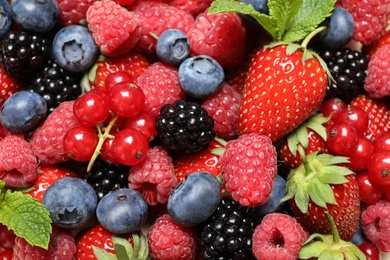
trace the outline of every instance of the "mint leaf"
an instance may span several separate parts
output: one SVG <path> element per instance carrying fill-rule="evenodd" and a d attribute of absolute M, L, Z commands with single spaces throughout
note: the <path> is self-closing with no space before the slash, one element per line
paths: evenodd
<path fill-rule="evenodd" d="M 14 191 L 5 188 L 4 182 L 0 181 L 0 190 L 1 194 L 0 201 L 0 223 L 6 226 L 10 229 L 14 231 L 15 235 L 23 238 L 32 245 L 41 247 L 47 249 L 49 244 L 51 231 L 52 231 L 50 214 L 43 204 L 39 202 L 28 194 L 25 194 L 19 191 Z"/>
<path fill-rule="evenodd" d="M 253 6 L 242 2 L 238 2 L 234 0 L 214 0 L 210 6 L 208 13 L 211 14 L 225 12 L 232 12 L 251 16 L 269 33 L 274 40 L 281 40 L 282 33 L 278 30 L 277 24 L 277 20 L 275 17 L 263 14 L 255 10 Z"/>
<path fill-rule="evenodd" d="M 297 42 L 303 39 L 311 32 L 317 28 L 326 18 L 330 16 L 335 4 L 336 0 L 303 0 L 301 6 L 299 10 L 292 21 L 291 26 L 284 33 L 281 40 L 288 42 Z"/>
<path fill-rule="evenodd" d="M 95 257 L 99 260 L 118 260 L 118 259 L 115 254 L 110 253 L 105 250 L 100 248 L 96 246 L 92 246 L 94 253 Z"/>
<path fill-rule="evenodd" d="M 303 0 L 292 0 L 288 1 L 284 0 L 268 0 L 268 5 L 270 16 L 274 17 L 276 19 L 278 31 L 282 33 L 283 33 L 288 30 L 293 22 L 294 18 L 300 9 L 302 5 Z"/>

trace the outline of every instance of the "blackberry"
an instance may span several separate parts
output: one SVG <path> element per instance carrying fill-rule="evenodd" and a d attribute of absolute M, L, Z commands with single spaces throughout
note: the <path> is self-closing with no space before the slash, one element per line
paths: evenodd
<path fill-rule="evenodd" d="M 211 217 L 202 224 L 199 241 L 202 259 L 237 260 L 244 259 L 242 260 L 254 259 L 252 252 L 252 237 L 254 230 L 258 223 L 254 208 L 243 207 L 237 202 L 230 198 L 223 198 L 216 210 Z"/>
<path fill-rule="evenodd" d="M 48 110 L 48 114 L 52 112 L 61 102 L 67 101 L 74 100 L 81 95 L 82 91 L 80 84 L 81 79 L 81 75 L 69 72 L 60 67 L 53 59 L 49 59 L 43 69 L 34 75 L 29 85 L 29 89 L 41 95 L 45 100 L 47 104 Z"/>
<path fill-rule="evenodd" d="M 179 100 L 172 104 L 166 104 L 161 108 L 160 113 L 155 122 L 155 126 L 158 133 L 158 137 L 162 142 L 162 146 L 168 150 L 168 151 L 181 152 L 188 154 L 192 154 L 207 148 L 216 135 L 213 129 L 214 123 L 213 119 L 208 115 L 207 111 L 198 104 L 197 103 L 183 100 Z"/>
<path fill-rule="evenodd" d="M 97 195 L 99 200 L 105 195 L 111 191 L 115 189 L 122 188 L 128 188 L 128 181 L 129 167 L 124 165 L 116 164 L 110 164 L 99 158 L 95 162 L 90 172 L 86 172 L 87 165 L 82 167 L 82 171 L 87 182 L 92 186 L 95 191 Z"/>
<path fill-rule="evenodd" d="M 335 81 L 330 81 L 327 87 L 326 98 L 336 97 L 341 99 L 348 103 L 355 97 L 364 91 L 364 83 L 366 76 L 366 72 L 368 64 L 368 57 L 362 53 L 348 48 L 343 48 L 335 51 L 329 50 L 324 50 L 319 53 L 320 57 L 325 61 Z"/>
<path fill-rule="evenodd" d="M 34 72 L 42 67 L 48 59 L 51 46 L 50 41 L 44 37 L 36 33 L 29 32 L 23 31 L 10 31 L 0 40 L 0 60 L 6 72 L 12 76 L 22 78 L 29 77 Z"/>

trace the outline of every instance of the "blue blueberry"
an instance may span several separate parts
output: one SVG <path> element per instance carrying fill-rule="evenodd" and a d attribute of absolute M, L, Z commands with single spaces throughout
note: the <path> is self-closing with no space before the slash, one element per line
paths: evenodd
<path fill-rule="evenodd" d="M 165 63 L 173 66 L 177 66 L 181 64 L 185 59 L 189 57 L 190 51 L 189 41 L 186 35 L 181 31 L 177 29 L 168 29 L 161 34 L 158 38 L 156 46 L 156 53 L 158 57 L 161 61 Z"/>
<path fill-rule="evenodd" d="M 367 242 L 368 240 L 362 229 L 362 225 L 360 221 L 357 230 L 353 236 L 350 241 L 351 242 L 357 246 L 364 242 Z"/>
<path fill-rule="evenodd" d="M 224 71 L 220 64 L 216 60 L 209 56 L 205 55 L 200 55 L 194 56 L 188 58 L 181 63 L 179 69 L 179 84 L 186 94 L 190 96 L 195 98 L 204 99 L 216 93 L 221 87 L 225 77 Z"/>
<path fill-rule="evenodd" d="M 100 224 L 109 231 L 115 234 L 120 234 L 132 232 L 140 230 L 142 225 L 145 223 L 148 211 L 148 205 L 143 197 L 140 193 L 129 188 L 121 188 L 112 191 L 105 195 L 98 203 L 96 213 L 97 218 Z"/>
<path fill-rule="evenodd" d="M 280 202 L 283 197 L 284 197 L 285 193 L 286 182 L 284 178 L 279 175 L 276 175 L 274 181 L 274 185 L 272 190 L 270 196 L 269 200 L 264 204 L 257 207 L 256 208 L 256 212 L 258 216 L 262 218 L 263 217 L 268 214 L 274 212 L 279 212 L 282 210 L 285 203 Z"/>
<path fill-rule="evenodd" d="M 56 62 L 65 70 L 72 72 L 83 72 L 95 63 L 99 55 L 99 49 L 96 45 L 91 33 L 86 27 L 79 25 L 72 25 L 70 26 L 64 27 L 57 32 L 53 40 L 52 51 L 53 56 Z"/>
<path fill-rule="evenodd" d="M 0 38 L 2 38 L 6 33 L 10 31 L 12 23 L 11 9 L 10 5 L 7 0 L 0 0 Z"/>
<path fill-rule="evenodd" d="M 167 206 L 168 213 L 174 221 L 183 226 L 189 226 L 187 227 L 198 225 L 210 217 L 218 206 L 221 199 L 221 187 L 219 181 L 211 174 L 207 172 L 199 171 L 194 173 L 187 175 L 184 181 L 177 185 L 170 195 Z"/>
<path fill-rule="evenodd" d="M 333 10 L 331 15 L 329 19 L 328 18 L 329 23 L 328 27 L 323 31 L 319 35 L 319 40 L 322 45 L 326 48 L 331 49 L 338 49 L 342 47 L 348 43 L 353 37 L 354 33 L 354 21 L 352 15 L 345 9 L 341 7 L 336 6 Z"/>
<path fill-rule="evenodd" d="M 268 0 L 239 0 L 239 2 L 244 2 L 244 3 L 252 5 L 256 11 L 257 11 L 264 14 L 269 14 L 268 4 Z"/>
<path fill-rule="evenodd" d="M 47 105 L 45 99 L 40 95 L 34 92 L 28 91 L 19 91 L 14 94 L 7 99 L 4 103 L 1 109 L 0 114 L 0 118 L 1 122 L 6 129 L 10 132 L 17 134 L 26 133 L 31 131 L 38 127 L 39 124 L 45 119 L 47 112 Z"/>
<path fill-rule="evenodd" d="M 11 3 L 11 12 L 13 20 L 24 29 L 27 31 L 43 33 L 41 32 L 47 32 L 54 28 L 57 23 L 59 18 L 60 10 L 56 0 L 13 0 Z"/>
<path fill-rule="evenodd" d="M 58 180 L 48 187 L 42 198 L 42 203 L 49 212 L 53 223 L 56 226 L 68 229 L 81 229 L 89 226 L 96 216 L 95 214 L 98 201 L 96 193 L 90 184 L 81 178 L 75 177 L 65 177 Z"/>

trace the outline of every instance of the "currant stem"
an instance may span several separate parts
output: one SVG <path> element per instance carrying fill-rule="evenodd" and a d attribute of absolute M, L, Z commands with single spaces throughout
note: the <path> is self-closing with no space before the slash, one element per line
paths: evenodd
<path fill-rule="evenodd" d="M 118 118 L 118 116 L 114 114 L 114 116 L 107 126 L 107 127 L 104 128 L 104 132 L 102 134 L 100 127 L 98 127 L 98 133 L 99 131 L 98 138 L 99 136 L 99 141 L 91 158 L 87 167 L 87 172 L 90 172 L 91 169 L 98 156 L 99 156 L 104 142 L 107 138 L 112 138 L 112 134 L 111 136 L 110 133 L 111 130 Z"/>

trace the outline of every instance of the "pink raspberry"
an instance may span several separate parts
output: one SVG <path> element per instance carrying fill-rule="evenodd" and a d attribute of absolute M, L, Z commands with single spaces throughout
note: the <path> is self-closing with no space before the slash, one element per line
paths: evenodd
<path fill-rule="evenodd" d="M 298 223 L 296 219 L 286 214 L 280 213 L 270 213 L 265 216 L 260 224 L 256 227 L 253 235 L 252 248 L 254 254 L 257 260 L 279 259 L 288 260 L 293 260 L 297 259 L 298 254 L 302 246 L 309 236 L 308 232 Z"/>
<path fill-rule="evenodd" d="M 13 260 L 39 259 L 57 259 L 62 260 L 75 259 L 76 251 L 77 250 L 75 241 L 70 231 L 58 228 L 54 228 L 50 238 L 49 246 L 47 250 L 37 246 L 33 246 L 29 244 L 26 240 L 20 237 L 16 237 L 15 241 L 15 245 L 13 251 Z"/>
<path fill-rule="evenodd" d="M 56 0 L 58 4 L 60 10 L 59 23 L 63 26 L 75 25 L 81 23 L 86 17 L 86 13 L 88 9 L 96 0 Z"/>
<path fill-rule="evenodd" d="M 390 44 L 385 44 L 377 49 L 372 55 L 368 64 L 367 72 L 367 76 L 366 76 L 364 88 L 369 95 L 373 98 L 382 98 L 390 95 L 390 83 L 389 81 L 390 73 L 388 69 L 389 65 L 390 55 Z"/>
<path fill-rule="evenodd" d="M 147 234 L 151 258 L 155 260 L 186 259 L 194 259 L 195 255 L 196 243 L 195 233 L 193 229 L 189 227 L 184 227 L 174 222 L 168 214 L 165 214 L 157 218 Z"/>
<path fill-rule="evenodd" d="M 177 68 L 164 64 L 160 62 L 157 62 L 152 64 L 149 68 L 145 70 L 143 74 L 138 78 L 137 83 L 138 87 L 142 89 L 145 95 L 145 106 L 144 111 L 155 117 L 159 116 L 161 107 L 167 104 L 173 104 L 177 100 L 185 98 L 185 94 L 178 82 L 178 72 Z"/>
<path fill-rule="evenodd" d="M 361 220 L 362 225 L 362 229 L 367 238 L 372 242 L 383 252 L 390 252 L 390 201 L 386 199 L 381 200 L 368 206 L 362 211 Z"/>
<path fill-rule="evenodd" d="M 387 26 L 387 20 L 390 13 L 390 0 L 342 0 L 341 3 L 342 7 L 349 11 L 354 19 L 354 39 L 364 45 L 368 45 L 379 39 L 382 34 Z"/>
<path fill-rule="evenodd" d="M 129 187 L 140 192 L 143 196 L 149 205 L 163 204 L 167 202 L 170 193 L 175 187 L 177 183 L 177 180 L 172 159 L 166 151 L 159 146 L 149 148 L 145 161 L 132 167 L 131 168 L 129 174 Z"/>
<path fill-rule="evenodd" d="M 129 10 L 134 12 L 139 20 L 142 31 L 140 40 L 138 41 L 137 46 L 141 51 L 151 53 L 155 52 L 155 49 L 157 40 L 151 34 L 159 35 L 168 29 L 177 29 L 185 33 L 188 30 L 189 26 L 193 24 L 194 20 L 192 15 L 183 10 L 159 1 L 138 1 L 130 6 Z"/>
<path fill-rule="evenodd" d="M 68 101 L 62 103 L 56 108 L 53 111 L 39 128 L 34 131 L 31 140 L 32 149 L 40 164 L 45 165 L 50 165 L 65 161 L 69 159 L 64 150 L 63 141 L 65 134 L 71 129 L 81 124 L 75 118 L 73 111 L 73 107 L 74 101 Z"/>
<path fill-rule="evenodd" d="M 208 12 L 208 8 L 204 12 L 199 14 L 193 24 L 186 33 L 190 43 L 191 56 L 202 55 L 207 55 L 215 59 L 225 69 L 232 69 L 243 61 L 246 51 L 246 30 L 238 14 L 229 12 L 217 13 L 209 15 Z"/>
<path fill-rule="evenodd" d="M 129 12 L 129 11 L 113 1 L 109 0 L 95 1 L 87 11 L 86 16 L 88 27 L 91 31 L 97 45 L 99 46 L 101 53 L 107 56 L 120 56 L 129 52 L 137 43 L 141 36 L 141 31 L 140 22 L 133 12 Z"/>
<path fill-rule="evenodd" d="M 200 13 L 207 9 L 213 1 L 214 0 L 168 0 L 167 3 L 173 6 L 177 7 L 186 11 L 195 17 Z"/>
<path fill-rule="evenodd" d="M 0 140 L 0 179 L 5 182 L 6 186 L 11 187 L 19 188 L 23 188 L 31 186 L 35 179 L 37 175 L 37 160 L 34 154 L 30 144 L 23 136 L 11 134 Z"/>
<path fill-rule="evenodd" d="M 263 204 L 268 200 L 273 187 L 275 176 L 277 172 L 277 155 L 276 150 L 272 143 L 271 139 L 266 136 L 253 133 L 249 134 L 244 134 L 233 140 L 228 141 L 221 157 L 221 170 L 222 176 L 225 182 L 226 190 L 231 194 L 232 198 L 238 202 L 243 206 L 258 206 Z"/>
<path fill-rule="evenodd" d="M 11 249 L 14 247 L 15 241 L 16 236 L 12 230 L 8 229 L 8 227 L 0 223 L 0 250 L 1 252 L 1 248 L 6 249 Z"/>
<path fill-rule="evenodd" d="M 222 85 L 220 90 L 214 95 L 208 98 L 203 102 L 202 106 L 214 120 L 214 127 L 213 129 L 218 137 L 226 140 L 231 139 L 238 136 L 238 130 L 237 128 L 239 116 L 239 111 L 242 94 L 237 90 L 228 84 L 225 81 Z"/>

